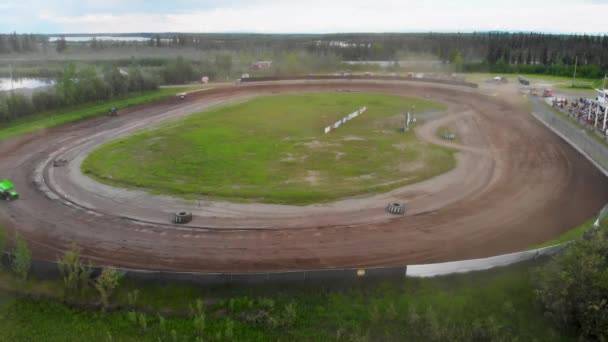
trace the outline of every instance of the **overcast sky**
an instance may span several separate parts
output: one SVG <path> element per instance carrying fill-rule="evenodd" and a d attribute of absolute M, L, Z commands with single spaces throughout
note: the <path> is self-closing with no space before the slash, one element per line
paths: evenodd
<path fill-rule="evenodd" d="M 0 3 L 0 32 L 65 33 L 176 32 L 229 32 L 296 33 L 370 32 L 486 31 L 490 30 L 513 31 L 538 31 L 562 33 L 608 33 L 608 0 L 470 0 L 466 1 L 448 0 L 370 0 L 366 1 L 348 0 L 178 0 L 167 1 L 131 0 L 5 0 Z"/>

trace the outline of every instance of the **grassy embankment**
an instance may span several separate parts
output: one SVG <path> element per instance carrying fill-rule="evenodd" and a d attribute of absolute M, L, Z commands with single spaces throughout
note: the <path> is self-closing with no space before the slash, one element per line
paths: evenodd
<path fill-rule="evenodd" d="M 124 309 L 103 313 L 65 305 L 53 299 L 36 299 L 12 296 L 0 291 L 0 340 L 91 341 L 192 341 L 198 335 L 189 309 L 198 298 L 206 299 L 204 329 L 201 335 L 207 340 L 379 340 L 458 340 L 458 335 L 468 341 L 474 335 L 494 338 L 547 341 L 567 340 L 545 320 L 540 309 L 535 305 L 531 274 L 534 264 L 521 264 L 516 266 L 483 272 L 428 279 L 412 279 L 389 281 L 379 284 L 354 284 L 347 288 L 331 289 L 315 285 L 307 287 L 296 287 L 207 290 L 187 285 L 159 285 L 128 282 L 121 286 L 115 299 Z M 0 273 L 0 282 L 5 285 L 31 290 L 35 287 L 46 293 L 59 293 L 59 282 L 44 281 L 18 285 L 4 273 Z M 137 287 L 140 291 L 135 306 L 131 306 L 126 297 Z M 136 318 L 130 312 L 138 311 L 143 318 Z"/>
<path fill-rule="evenodd" d="M 243 103 L 217 108 L 170 123 L 159 129 L 142 132 L 129 137 L 108 143 L 92 153 L 83 164 L 83 171 L 98 180 L 115 185 L 146 189 L 151 192 L 176 195 L 188 198 L 215 198 L 240 201 L 257 201 L 273 203 L 304 204 L 323 202 L 349 196 L 381 192 L 427 179 L 447 171 L 455 166 L 453 150 L 420 142 L 414 134 L 405 134 L 399 130 L 403 123 L 402 111 L 414 104 L 421 119 L 424 112 L 443 110 L 443 105 L 427 100 L 379 94 L 337 92 L 260 97 Z M 328 134 L 323 133 L 324 127 L 367 104 L 368 111 Z"/>
<path fill-rule="evenodd" d="M 133 95 L 123 98 L 101 103 L 86 104 L 75 107 L 50 111 L 28 116 L 7 124 L 0 123 L 0 141 L 20 135 L 47 128 L 96 116 L 106 114 L 110 107 L 124 108 L 143 104 L 161 100 L 173 97 L 177 93 L 192 89 L 194 87 L 184 87 L 182 88 L 174 88 L 162 89 Z"/>

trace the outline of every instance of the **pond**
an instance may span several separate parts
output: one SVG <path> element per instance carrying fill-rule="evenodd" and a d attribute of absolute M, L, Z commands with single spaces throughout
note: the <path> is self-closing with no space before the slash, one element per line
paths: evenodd
<path fill-rule="evenodd" d="M 33 89 L 41 87 L 50 86 L 54 84 L 54 81 L 49 79 L 43 78 L 13 78 L 12 83 L 10 78 L 6 77 L 0 77 L 0 91 L 7 91 L 13 89 L 23 89 L 21 88 Z"/>
<path fill-rule="evenodd" d="M 99 41 L 114 41 L 137 42 L 146 42 L 150 40 L 150 37 L 134 36 L 96 36 L 90 35 L 92 36 L 68 36 L 63 38 L 69 42 L 89 42 L 94 38 Z M 60 36 L 52 36 L 48 38 L 50 42 L 54 42 L 60 39 Z M 168 41 L 171 39 L 163 38 L 162 37 L 161 41 Z"/>

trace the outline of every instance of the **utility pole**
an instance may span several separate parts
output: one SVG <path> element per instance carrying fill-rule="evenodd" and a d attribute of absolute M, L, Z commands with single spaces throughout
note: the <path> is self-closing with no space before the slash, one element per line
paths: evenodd
<path fill-rule="evenodd" d="M 576 56 L 575 59 L 575 65 L 573 79 L 572 85 L 573 87 L 575 86 L 576 72 L 577 68 L 577 64 L 578 56 Z"/>

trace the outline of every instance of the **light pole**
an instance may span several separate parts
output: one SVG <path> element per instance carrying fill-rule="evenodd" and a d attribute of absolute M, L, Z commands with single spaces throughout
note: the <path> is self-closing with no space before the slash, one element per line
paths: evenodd
<path fill-rule="evenodd" d="M 573 78 L 572 87 L 576 86 L 575 85 L 576 74 L 577 66 L 578 56 L 576 56 L 575 59 L 575 65 Z"/>

